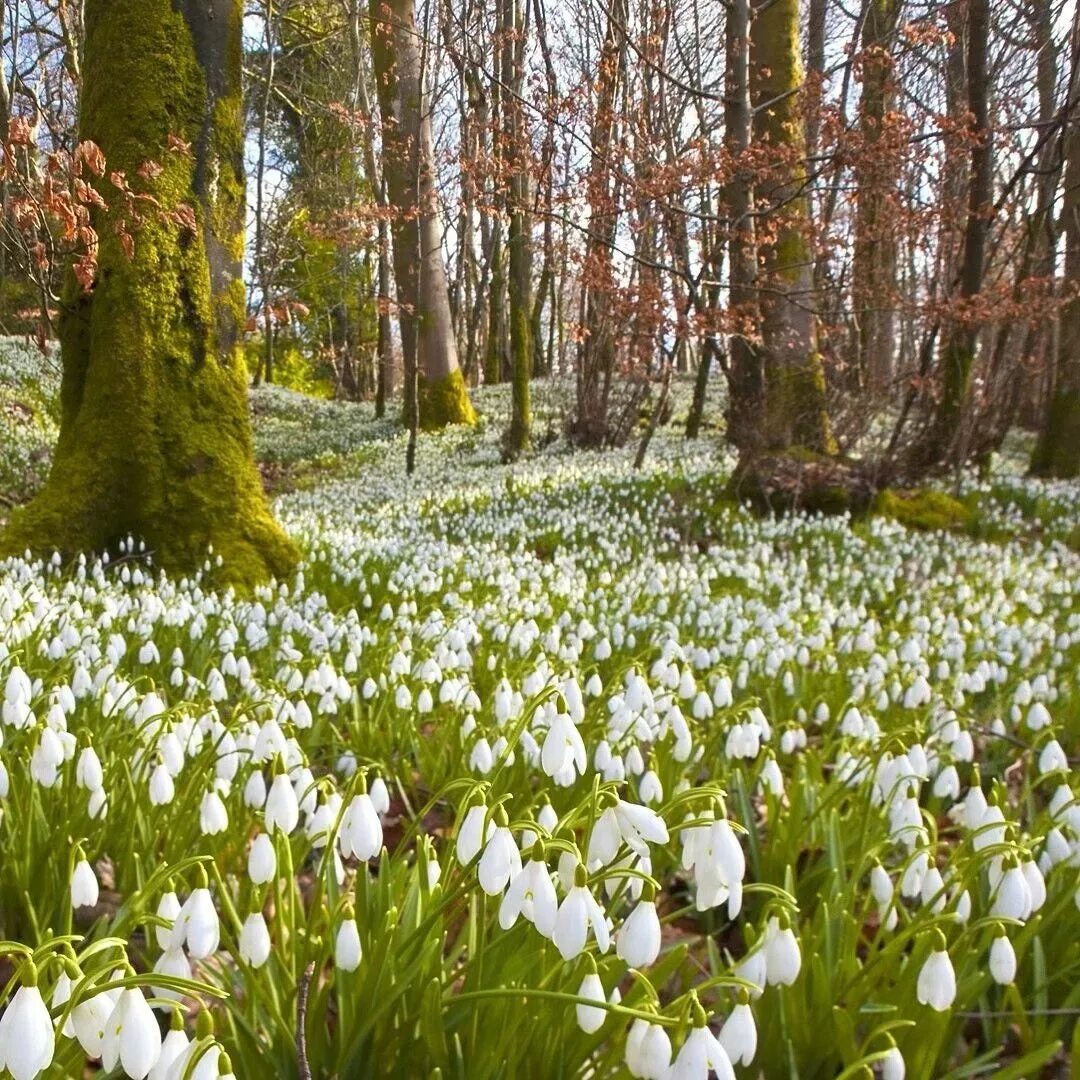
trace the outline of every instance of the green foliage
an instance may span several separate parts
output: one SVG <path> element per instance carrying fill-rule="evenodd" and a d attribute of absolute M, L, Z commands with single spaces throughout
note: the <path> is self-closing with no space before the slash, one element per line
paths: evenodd
<path fill-rule="evenodd" d="M 877 494 L 872 507 L 873 514 L 894 519 L 908 528 L 924 531 L 940 530 L 947 531 L 965 531 L 971 524 L 972 512 L 965 504 L 943 492 L 932 489 L 922 489 L 901 491 L 886 489 Z"/>
<path fill-rule="evenodd" d="M 456 369 L 444 378 L 430 382 L 422 376 L 419 380 L 419 411 L 421 428 L 430 431 L 456 424 L 472 425 L 476 423 L 476 416 L 461 369 Z"/>

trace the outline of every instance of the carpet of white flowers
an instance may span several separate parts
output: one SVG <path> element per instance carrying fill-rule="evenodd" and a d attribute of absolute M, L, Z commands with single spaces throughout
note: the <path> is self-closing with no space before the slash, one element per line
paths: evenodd
<path fill-rule="evenodd" d="M 758 518 L 722 498 L 731 460 L 714 437 L 686 444 L 677 426 L 658 432 L 642 471 L 632 470 L 633 450 L 571 454 L 558 439 L 515 467 L 498 461 L 507 395 L 481 392 L 482 429 L 422 437 L 416 476 L 404 477 L 404 438 L 365 407 L 318 403 L 272 388 L 255 394 L 258 454 L 282 491 L 275 510 L 306 552 L 297 578 L 246 597 L 212 589 L 208 574 L 179 581 L 159 576 L 138 547 L 69 569 L 19 560 L 0 565 L 0 912 L 6 1008 L 0 1020 L 0 1063 L 14 1079 L 76 1077 L 99 1058 L 104 1074 L 156 1080 L 298 1077 L 302 1058 L 316 1077 L 570 1078 L 846 1077 L 925 1078 L 1067 1076 L 1080 1004 L 1080 683 L 1080 557 L 1068 546 L 1080 523 L 1076 488 L 1029 482 L 1008 467 L 962 488 L 980 506 L 981 535 L 916 532 L 884 519 Z M 558 429 L 559 389 L 538 384 L 538 431 Z"/>

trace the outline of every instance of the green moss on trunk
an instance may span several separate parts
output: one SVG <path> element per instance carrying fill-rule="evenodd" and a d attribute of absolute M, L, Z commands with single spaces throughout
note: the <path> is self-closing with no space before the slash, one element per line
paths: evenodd
<path fill-rule="evenodd" d="M 1059 388 L 1054 394 L 1050 403 L 1045 424 L 1032 459 L 1031 470 L 1034 475 L 1062 479 L 1072 479 L 1080 476 L 1080 392 Z"/>
<path fill-rule="evenodd" d="M 8 552 L 108 550 L 129 535 L 143 539 L 161 566 L 183 573 L 201 566 L 210 545 L 224 560 L 221 579 L 247 585 L 292 570 L 297 553 L 269 513 L 253 458 L 244 369 L 239 348 L 245 297 L 239 274 L 243 248 L 244 180 L 240 62 L 242 9 L 239 0 L 173 4 L 170 0 L 88 0 L 80 134 L 102 146 L 110 170 L 123 170 L 136 187 L 138 165 L 151 157 L 164 167 L 151 190 L 165 212 L 189 204 L 198 222 L 193 233 L 161 213 L 148 213 L 135 231 L 135 255 L 126 257 L 116 234 L 116 207 L 100 216 L 99 279 L 89 296 L 69 284 L 61 333 L 63 368 L 61 429 L 50 477 L 37 499 L 14 517 L 1 545 Z M 167 149 L 170 134 L 192 145 L 190 155 Z"/>
<path fill-rule="evenodd" d="M 422 376 L 419 380 L 419 409 L 420 427 L 425 430 L 436 430 L 450 424 L 475 424 L 476 416 L 461 369 L 456 369 L 440 380 L 430 382 Z"/>

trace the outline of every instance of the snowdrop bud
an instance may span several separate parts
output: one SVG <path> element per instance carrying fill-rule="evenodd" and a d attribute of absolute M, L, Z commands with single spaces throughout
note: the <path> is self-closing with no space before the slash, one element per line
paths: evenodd
<path fill-rule="evenodd" d="M 102 1062 L 106 1070 L 112 1071 L 119 1062 L 126 1074 L 134 1080 L 143 1080 L 160 1057 L 162 1040 L 157 1021 L 141 990 L 137 988 L 128 988 L 123 990 L 106 1026 L 102 1047 Z"/>
<path fill-rule="evenodd" d="M 956 994 L 955 972 L 945 945 L 944 937 L 937 930 L 933 949 L 920 970 L 917 981 L 916 993 L 918 1001 L 940 1012 L 948 1010 L 954 1001 Z"/>
<path fill-rule="evenodd" d="M 785 916 L 782 924 L 779 916 L 771 916 L 766 926 L 764 946 L 767 983 L 774 985 L 792 985 L 797 978 L 801 967 L 801 954 L 798 941 Z"/>
<path fill-rule="evenodd" d="M 271 833 L 278 828 L 287 835 L 295 830 L 299 822 L 299 805 L 294 787 L 287 774 L 281 772 L 275 776 L 265 803 L 265 823 L 267 831 Z"/>
<path fill-rule="evenodd" d="M 353 797 L 343 817 L 338 839 L 342 854 L 345 858 L 351 854 L 364 863 L 380 854 L 383 843 L 382 825 L 369 794 L 363 792 Z"/>
<path fill-rule="evenodd" d="M 990 972 L 996 983 L 1003 986 L 1011 984 L 1015 979 L 1017 967 L 1017 959 L 1012 944 L 1003 929 L 1000 934 L 996 936 L 990 948 L 989 963 Z"/>
<path fill-rule="evenodd" d="M 173 778 L 165 764 L 161 763 L 154 768 L 149 781 L 149 794 L 151 805 L 157 806 L 169 804 L 174 799 L 175 787 Z"/>
<path fill-rule="evenodd" d="M 191 957 L 195 959 L 206 959 L 216 951 L 219 943 L 220 929 L 219 920 L 209 889 L 205 887 L 199 887 L 194 890 L 185 902 L 174 925 L 172 943 L 177 944 L 186 942 Z"/>
<path fill-rule="evenodd" d="M 239 939 L 239 949 L 240 957 L 254 968 L 260 968 L 269 957 L 271 950 L 271 941 L 268 928 L 262 911 L 249 914 L 242 927 Z"/>
<path fill-rule="evenodd" d="M 33 963 L 28 961 L 22 969 L 22 983 L 0 1018 L 0 1068 L 5 1066 L 15 1080 L 32 1080 L 52 1064 L 55 1047 L 55 1034 L 51 1017 L 37 985 L 37 973 Z"/>
<path fill-rule="evenodd" d="M 228 814 L 224 804 L 216 791 L 209 791 L 204 795 L 200 805 L 200 828 L 203 835 L 213 835 L 223 832 L 228 826 Z"/>
<path fill-rule="evenodd" d="M 646 887 L 646 896 L 635 907 L 621 928 L 617 937 L 617 954 L 630 968 L 645 968 L 655 962 L 661 948 L 661 926 L 653 900 L 651 887 Z"/>
<path fill-rule="evenodd" d="M 96 752 L 92 746 L 88 746 L 81 751 L 76 768 L 76 781 L 79 786 L 89 791 L 95 791 L 103 786 L 103 773 L 101 763 Z"/>
<path fill-rule="evenodd" d="M 362 958 L 362 949 L 356 920 L 347 909 L 347 916 L 342 922 L 338 930 L 335 941 L 335 966 L 344 972 L 354 972 L 358 967 Z"/>
<path fill-rule="evenodd" d="M 70 883 L 70 895 L 73 908 L 92 907 L 97 906 L 99 895 L 99 885 L 93 869 L 85 859 L 81 859 L 74 868 Z"/>
<path fill-rule="evenodd" d="M 718 1040 L 727 1053 L 733 1064 L 750 1065 L 756 1053 L 757 1045 L 757 1030 L 746 992 L 740 993 L 740 1000 L 724 1023 Z"/>
<path fill-rule="evenodd" d="M 905 1080 L 906 1066 L 904 1059 L 898 1048 L 894 1045 L 888 1049 L 887 1055 L 881 1062 L 881 1080 Z"/>
<path fill-rule="evenodd" d="M 718 1080 L 735 1080 L 735 1074 L 729 1057 L 721 1044 L 705 1024 L 701 1022 L 700 1026 L 695 1026 L 679 1051 L 668 1075 L 670 1080 L 707 1080 L 710 1070 L 715 1074 Z"/>
<path fill-rule="evenodd" d="M 579 1003 L 576 1007 L 577 1022 L 581 1030 L 589 1034 L 593 1034 L 603 1026 L 607 1013 L 606 1009 Z M 595 970 L 585 976 L 578 990 L 578 996 L 592 1000 L 606 1003 L 606 998 L 600 977 Z"/>
<path fill-rule="evenodd" d="M 174 1010 L 173 1015 L 172 1026 L 162 1042 L 161 1049 L 158 1059 L 149 1074 L 149 1080 L 169 1080 L 171 1068 L 189 1047 L 190 1042 L 183 1028 L 183 1015 L 179 1012 Z"/>
<path fill-rule="evenodd" d="M 156 911 L 158 917 L 167 921 L 168 926 L 156 925 L 155 934 L 160 948 L 165 949 L 169 948 L 172 937 L 172 927 L 181 910 L 181 906 L 175 892 L 171 890 L 162 895 Z"/>
<path fill-rule="evenodd" d="M 248 874 L 253 884 L 260 885 L 266 884 L 273 880 L 277 869 L 276 853 L 272 839 L 267 833 L 260 833 L 253 842 L 248 856 Z"/>
<path fill-rule="evenodd" d="M 458 861 L 462 866 L 469 864 L 479 853 L 484 841 L 484 824 L 488 809 L 481 803 L 470 806 L 467 810 L 458 831 L 455 848 Z M 494 827 L 492 822 L 489 826 L 489 834 Z"/>
<path fill-rule="evenodd" d="M 669 1037 L 664 1027 L 658 1024 L 652 1024 L 643 1019 L 636 1019 L 631 1025 L 627 1036 L 624 1059 L 630 1074 L 639 1080 L 665 1080 L 670 1070 L 672 1049 Z"/>

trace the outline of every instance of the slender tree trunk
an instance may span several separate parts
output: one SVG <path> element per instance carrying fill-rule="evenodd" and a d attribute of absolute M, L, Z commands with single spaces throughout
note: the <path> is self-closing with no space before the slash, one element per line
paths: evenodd
<path fill-rule="evenodd" d="M 62 322 L 61 430 L 49 479 L 39 496 L 13 519 L 3 545 L 8 550 L 60 551 L 64 555 L 112 548 L 130 534 L 143 539 L 159 564 L 178 571 L 194 571 L 205 561 L 210 544 L 223 561 L 222 577 L 245 584 L 291 571 L 296 551 L 270 517 L 253 460 L 245 376 L 239 344 L 245 320 L 245 294 L 240 276 L 245 202 L 241 82 L 242 3 L 235 0 L 88 0 L 80 135 L 100 145 L 111 167 L 133 177 L 149 155 L 164 166 L 153 189 L 165 212 L 146 217 L 135 233 L 133 257 L 127 257 L 109 215 L 99 220 L 99 279 L 90 294 L 71 283 Z M 194 209 L 195 231 L 165 215 L 183 203 Z M 190 154 L 167 151 L 170 134 L 191 144 Z"/>
<path fill-rule="evenodd" d="M 757 140 L 785 160 L 775 171 L 776 179 L 771 190 L 763 193 L 773 208 L 775 239 L 761 250 L 763 289 L 760 293 L 762 356 L 765 376 L 764 445 L 775 450 L 798 446 L 820 452 L 831 452 L 834 448 L 827 412 L 823 365 L 817 349 L 815 320 L 812 307 L 814 261 L 807 235 L 807 211 L 804 128 L 799 92 L 803 84 L 799 31 L 799 0 L 769 0 L 751 22 L 751 56 Z"/>
<path fill-rule="evenodd" d="M 530 384 L 533 356 L 531 285 L 532 265 L 529 206 L 530 185 L 528 148 L 521 101 L 524 84 L 524 61 L 526 26 L 524 0 L 502 0 L 503 43 L 503 71 L 510 90 L 504 106 L 509 182 L 510 211 L 508 241 L 509 269 L 509 319 L 512 390 L 512 416 L 506 444 L 508 456 L 515 458 L 528 449 L 531 437 Z"/>
<path fill-rule="evenodd" d="M 1080 110 L 1080 13 L 1074 15 L 1072 38 L 1072 74 L 1068 105 L 1065 176 L 1062 215 L 1065 253 L 1064 264 L 1064 286 L 1073 292 L 1060 312 L 1054 376 L 1042 429 L 1031 464 L 1032 473 L 1040 476 L 1072 479 L 1080 476 L 1080 127 L 1077 122 L 1077 114 Z"/>
<path fill-rule="evenodd" d="M 892 380 L 895 328 L 894 310 L 896 283 L 897 247 L 889 210 L 889 194 L 896 178 L 896 162 L 883 141 L 883 129 L 894 100 L 894 69 L 890 52 L 901 9 L 899 0 L 868 0 L 862 38 L 863 62 L 859 126 L 864 145 L 855 162 L 856 217 L 852 272 L 852 297 L 855 320 L 857 364 L 863 384 L 875 398 L 887 393 Z"/>
<path fill-rule="evenodd" d="M 416 413 L 421 427 L 436 428 L 452 423 L 474 423 L 475 415 L 458 362 L 442 247 L 442 235 L 434 170 L 434 153 L 430 119 L 423 87 L 423 58 L 414 16 L 413 0 L 371 0 L 372 47 L 383 130 L 384 175 L 393 216 L 393 250 L 401 336 L 406 365 L 406 418 Z M 411 374 L 415 373 L 417 401 L 414 405 Z"/>
<path fill-rule="evenodd" d="M 987 210 L 992 201 L 993 167 L 992 135 L 989 124 L 987 64 L 990 14 L 987 0 L 968 0 L 967 13 L 966 85 L 968 111 L 971 119 L 973 144 L 971 152 L 968 181 L 968 205 L 959 276 L 958 299 L 967 301 L 976 296 L 982 288 L 988 227 Z M 968 403 L 971 374 L 978 342 L 978 326 L 970 318 L 952 318 L 942 343 L 940 357 L 941 383 L 938 401 L 932 420 L 913 456 L 916 468 L 928 468 L 941 462 L 949 455 Z"/>
<path fill-rule="evenodd" d="M 732 0 L 727 19 L 726 36 L 727 69 L 726 76 L 725 135 L 728 151 L 736 164 L 736 171 L 723 196 L 727 207 L 730 292 L 730 307 L 734 315 L 751 333 L 756 332 L 760 317 L 755 288 L 757 273 L 753 184 L 745 159 L 751 143 L 753 115 L 751 102 L 749 57 L 751 9 L 749 0 Z M 760 354 L 749 333 L 737 328 L 730 338 L 729 401 L 727 416 L 727 438 L 739 449 L 752 449 L 762 441 L 760 423 L 764 402 L 764 372 Z"/>

